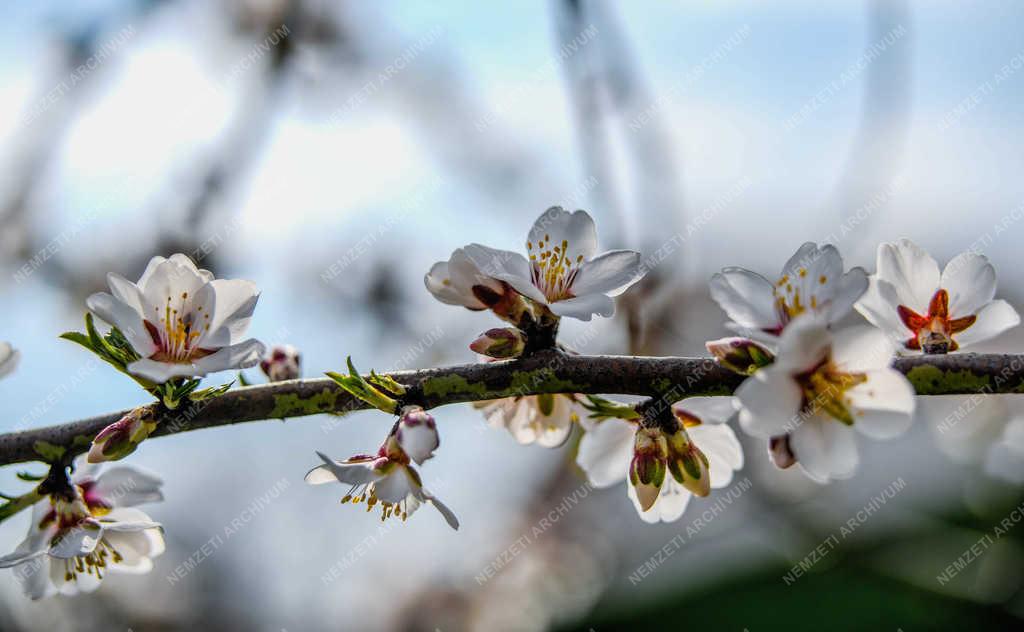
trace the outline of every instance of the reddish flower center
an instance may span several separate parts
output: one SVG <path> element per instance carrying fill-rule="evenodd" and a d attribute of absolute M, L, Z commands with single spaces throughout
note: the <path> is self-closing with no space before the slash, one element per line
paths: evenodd
<path fill-rule="evenodd" d="M 971 315 L 954 319 L 949 317 L 949 298 L 946 289 L 939 289 L 931 299 L 927 315 L 921 315 L 901 304 L 897 308 L 898 314 L 906 327 L 912 331 L 914 335 L 904 343 L 907 349 L 923 350 L 927 353 L 944 353 L 957 350 L 959 346 L 952 336 L 970 327 L 976 321 L 976 315 Z"/>

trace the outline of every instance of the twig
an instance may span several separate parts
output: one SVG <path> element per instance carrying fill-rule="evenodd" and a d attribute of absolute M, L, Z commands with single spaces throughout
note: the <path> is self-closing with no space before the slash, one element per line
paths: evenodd
<path fill-rule="evenodd" d="M 574 393 L 654 396 L 675 400 L 698 395 L 726 395 L 732 393 L 744 378 L 721 367 L 709 358 L 649 357 L 569 355 L 552 349 L 515 360 L 390 373 L 392 377 L 409 388 L 410 396 L 427 408 L 449 404 L 545 393 Z M 256 420 L 293 418 L 325 413 L 341 414 L 368 407 L 341 390 L 332 380 L 323 378 L 287 381 L 239 388 L 205 401 L 183 406 L 175 411 L 157 410 L 159 425 L 153 437 Z M 894 366 L 908 377 L 920 395 L 1024 393 L 1024 355 L 980 354 L 955 354 L 898 358 Z M 129 411 L 122 411 L 63 424 L 0 435 L 0 465 L 34 461 L 52 462 L 85 452 L 96 433 Z"/>

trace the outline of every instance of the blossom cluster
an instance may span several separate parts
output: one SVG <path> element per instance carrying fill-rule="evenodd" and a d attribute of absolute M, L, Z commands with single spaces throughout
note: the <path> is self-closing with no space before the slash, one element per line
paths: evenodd
<path fill-rule="evenodd" d="M 969 252 L 952 259 L 941 272 L 936 261 L 910 240 L 880 245 L 874 274 L 857 267 L 848 270 L 834 245 L 803 244 L 772 279 L 742 268 L 728 267 L 712 277 L 709 289 L 737 336 L 707 342 L 707 348 L 722 367 L 745 376 L 732 396 L 689 397 L 652 385 L 650 399 L 632 403 L 616 402 L 591 394 L 525 389 L 500 399 L 475 403 L 491 426 L 505 428 L 518 443 L 554 448 L 565 444 L 577 430 L 576 461 L 595 488 L 622 484 L 642 520 L 652 522 L 679 520 L 691 499 L 728 486 L 744 464 L 743 450 L 730 420 L 748 435 L 765 441 L 770 460 L 781 469 L 796 466 L 812 480 L 823 483 L 852 476 L 858 467 L 857 435 L 886 440 L 906 431 L 918 406 L 912 385 L 892 364 L 897 354 L 947 354 L 994 337 L 1021 322 L 1009 303 L 995 299 L 996 273 L 985 256 Z M 86 456 L 73 463 L 57 458 L 25 499 L 33 508 L 28 537 L 10 554 L 0 558 L 0 567 L 12 567 L 31 598 L 93 590 L 108 572 L 143 573 L 164 549 L 162 527 L 135 506 L 163 499 L 159 477 L 122 465 L 100 473 L 98 463 L 126 458 L 158 428 L 164 412 L 225 393 L 233 384 L 199 389 L 200 378 L 216 372 L 260 366 L 271 383 L 301 377 L 301 353 L 289 344 L 271 348 L 245 335 L 260 295 L 254 282 L 218 279 L 182 254 L 152 259 L 137 283 L 111 272 L 108 291 L 87 298 L 86 333 L 68 332 L 62 336 L 87 348 L 145 388 L 157 401 L 134 409 L 96 435 Z M 469 345 L 485 362 L 510 361 L 541 352 L 574 353 L 556 341 L 560 320 L 613 316 L 616 297 L 645 277 L 640 253 L 628 249 L 599 252 L 595 223 L 587 213 L 552 207 L 539 216 L 527 235 L 524 254 L 470 243 L 431 267 L 423 280 L 429 292 L 442 303 L 492 313 L 508 325 L 487 330 Z M 426 503 L 453 529 L 460 527 L 454 512 L 424 486 L 419 470 L 440 448 L 438 426 L 419 392 L 387 375 L 360 375 L 349 360 L 349 374 L 327 373 L 344 391 L 397 419 L 376 451 L 337 460 L 317 451 L 320 461 L 304 478 L 311 485 L 338 483 L 349 487 L 340 502 L 379 511 L 381 519 L 406 519 Z M 1006 424 L 1005 435 L 991 448 L 988 469 L 997 473 L 1024 459 L 1024 436 L 1020 424 Z M 12 373 L 20 356 L 8 343 L 0 343 L 0 378 Z M 842 326 L 856 311 L 867 324 Z M 110 326 L 104 334 L 95 327 L 94 316 Z"/>

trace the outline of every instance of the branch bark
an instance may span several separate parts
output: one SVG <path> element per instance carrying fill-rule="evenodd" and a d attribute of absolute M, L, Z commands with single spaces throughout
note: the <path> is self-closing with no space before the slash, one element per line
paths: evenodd
<path fill-rule="evenodd" d="M 409 398 L 427 408 L 457 403 L 545 393 L 611 394 L 662 397 L 673 401 L 691 396 L 731 394 L 745 378 L 721 367 L 712 358 L 601 356 L 569 355 L 554 349 L 515 360 L 398 372 L 388 374 L 409 388 Z M 288 381 L 239 388 L 212 399 L 188 405 L 174 411 L 160 410 L 154 437 L 250 421 L 300 417 L 318 414 L 343 414 L 368 407 L 345 392 L 328 378 Z M 895 367 L 906 375 L 919 395 L 1024 393 L 1024 355 L 980 354 L 954 354 L 897 358 Z M 129 411 L 121 411 L 63 424 L 0 435 L 0 465 L 37 461 L 52 463 L 87 451 L 94 435 Z"/>

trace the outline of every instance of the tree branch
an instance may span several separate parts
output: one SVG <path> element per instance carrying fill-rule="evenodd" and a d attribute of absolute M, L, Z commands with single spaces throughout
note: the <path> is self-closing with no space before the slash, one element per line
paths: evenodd
<path fill-rule="evenodd" d="M 515 360 L 390 373 L 392 377 L 409 388 L 409 399 L 428 408 L 449 404 L 545 393 L 610 394 L 652 396 L 675 400 L 698 395 L 726 395 L 732 393 L 745 378 L 721 367 L 711 358 L 600 356 L 569 355 L 554 349 Z M 176 411 L 159 410 L 159 426 L 152 436 L 162 436 L 198 429 L 266 419 L 280 419 L 321 414 L 343 414 L 368 407 L 345 392 L 329 378 L 287 381 L 235 389 L 212 399 L 184 406 Z M 978 354 L 955 354 L 897 358 L 894 367 L 906 374 L 919 395 L 1024 393 L 1024 355 Z M 34 461 L 52 462 L 86 452 L 94 435 L 129 411 L 121 411 L 68 423 L 0 435 L 0 465 Z"/>

